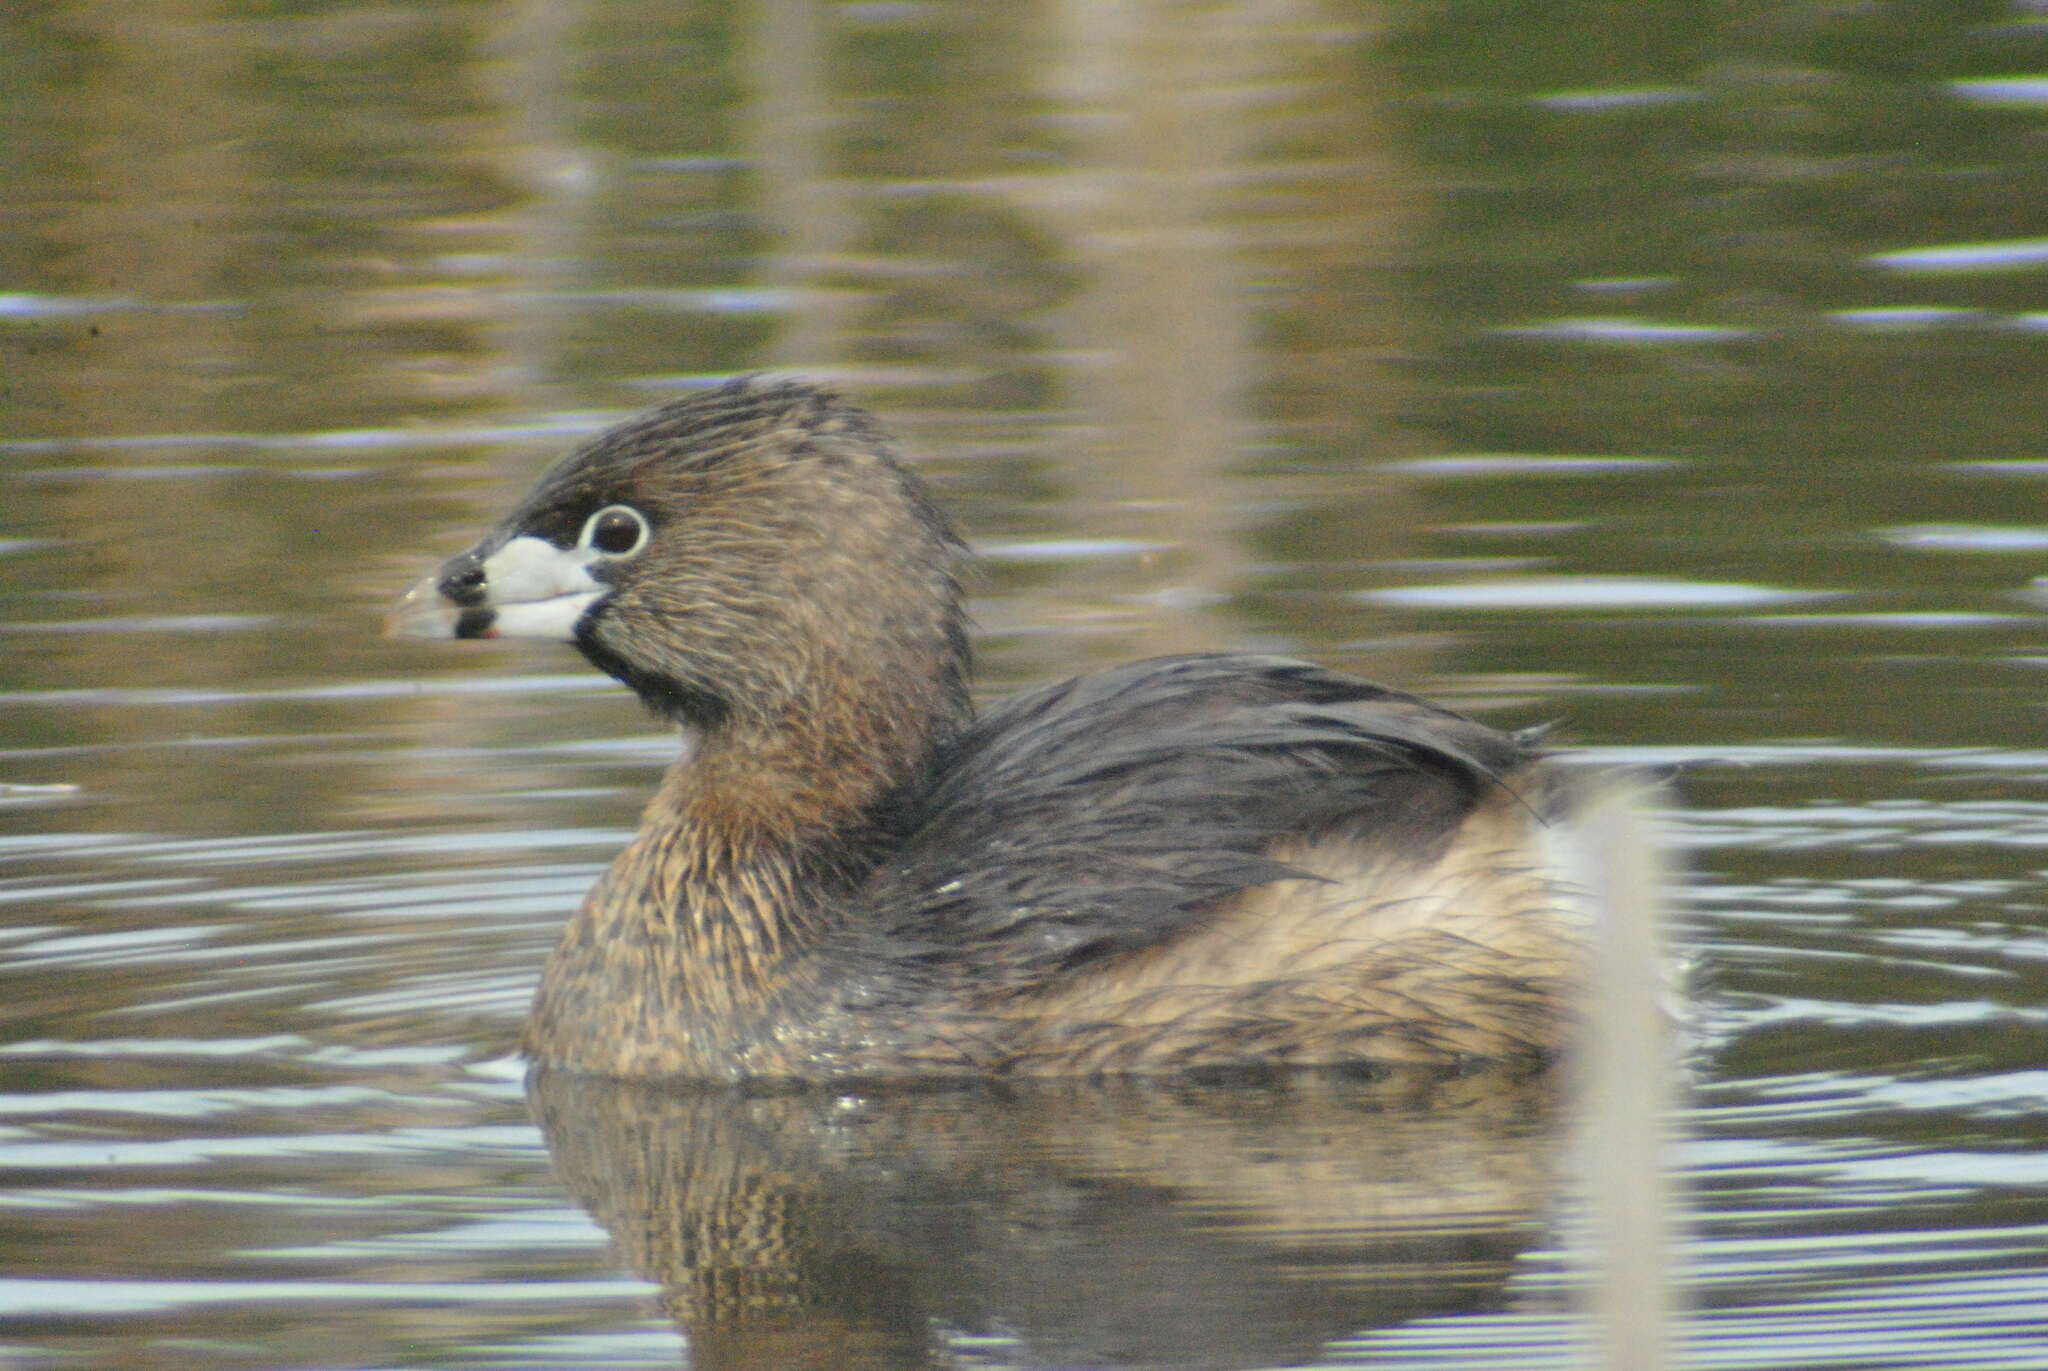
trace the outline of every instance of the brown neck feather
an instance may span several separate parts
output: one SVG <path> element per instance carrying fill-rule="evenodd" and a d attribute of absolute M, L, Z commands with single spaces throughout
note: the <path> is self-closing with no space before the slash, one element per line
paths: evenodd
<path fill-rule="evenodd" d="M 810 1002 L 817 965 L 811 954 L 850 913 L 853 893 L 887 843 L 887 810 L 897 794 L 918 782 L 934 749 L 964 721 L 964 706 L 935 708 L 930 694 L 913 704 L 889 691 L 839 691 L 830 699 L 859 704 L 851 709 L 819 701 L 772 726 L 734 720 L 714 730 L 672 768 L 643 815 L 641 827 L 573 918 L 544 975 L 528 1034 L 528 1052 L 558 1065 L 617 1074 L 733 1075 L 774 1070 L 773 1054 L 791 1046 L 767 1031 L 771 1019 L 786 1026 Z"/>

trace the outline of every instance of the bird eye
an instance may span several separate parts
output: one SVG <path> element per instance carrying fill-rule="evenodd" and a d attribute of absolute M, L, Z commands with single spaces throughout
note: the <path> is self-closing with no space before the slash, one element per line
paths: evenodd
<path fill-rule="evenodd" d="M 639 552 L 646 542 L 650 532 L 647 520 L 637 511 L 625 505 L 611 505 L 597 511 L 586 522 L 578 539 L 579 545 L 609 557 L 624 557 Z"/>

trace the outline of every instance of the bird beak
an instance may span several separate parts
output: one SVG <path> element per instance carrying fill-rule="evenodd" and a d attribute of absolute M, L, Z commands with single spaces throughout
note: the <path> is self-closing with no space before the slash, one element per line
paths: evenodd
<path fill-rule="evenodd" d="M 447 639 L 465 636 L 491 636 L 487 633 L 464 635 L 458 630 L 463 610 L 442 593 L 443 572 L 437 570 L 414 585 L 390 607 L 384 622 L 384 636 L 436 639 Z"/>
<path fill-rule="evenodd" d="M 607 590 L 591 573 L 598 555 L 583 547 L 563 548 L 531 534 L 509 538 L 486 556 L 477 548 L 451 559 L 405 593 L 386 616 L 386 635 L 438 639 L 520 637 L 574 642 L 577 625 Z"/>

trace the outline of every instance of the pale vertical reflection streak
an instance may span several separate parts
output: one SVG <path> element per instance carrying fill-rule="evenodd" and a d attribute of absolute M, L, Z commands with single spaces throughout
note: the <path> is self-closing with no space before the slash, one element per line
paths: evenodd
<path fill-rule="evenodd" d="M 1058 41 L 1046 80 L 1062 103 L 1091 113 L 1087 182 L 1048 202 L 1087 273 L 1081 299 L 1057 321 L 1072 354 L 1087 359 L 1071 376 L 1092 421 L 1072 469 L 1083 509 L 1106 510 L 1112 525 L 1095 533 L 1172 544 L 1150 577 L 1154 591 L 1190 611 L 1237 583 L 1245 560 L 1221 471 L 1241 450 L 1253 362 L 1242 246 L 1219 202 L 1247 156 L 1246 102 L 1265 52 L 1254 5 L 1184 6 L 1152 0 L 1062 0 L 1050 10 Z M 1143 613 L 1118 650 L 1151 653 L 1215 646 L 1220 636 L 1194 613 Z M 1076 588 L 1069 583 L 1055 592 L 1069 600 Z"/>
<path fill-rule="evenodd" d="M 762 286 L 790 294 L 795 303 L 785 314 L 767 359 L 772 365 L 814 369 L 843 357 L 848 313 L 857 299 L 851 292 L 817 290 L 817 274 L 842 259 L 853 243 L 855 217 L 833 147 L 834 117 L 829 95 L 827 21 L 832 8 L 809 0 L 759 0 L 749 8 L 742 60 L 748 85 L 743 126 L 749 162 L 756 176 L 755 197 L 769 247 L 763 255 Z"/>
<path fill-rule="evenodd" d="M 1031 184 L 1034 205 L 1085 272 L 1080 297 L 1047 321 L 1074 364 L 1068 381 L 1090 423 L 1073 436 L 1076 518 L 1086 535 L 1153 545 L 1135 607 L 1127 570 L 1084 569 L 1049 589 L 1043 614 L 1092 633 L 1102 656 L 1207 648 L 1242 640 L 1242 627 L 1214 617 L 1247 584 L 1256 563 L 1248 483 L 1232 474 L 1281 429 L 1301 448 L 1350 454 L 1390 450 L 1404 386 L 1386 360 L 1408 351 L 1409 303 L 1383 273 L 1429 203 L 1403 165 L 1384 113 L 1369 95 L 1336 96 L 1332 66 L 1367 53 L 1385 21 L 1377 6 L 1332 7 L 1315 0 L 1251 0 L 1193 7 L 1154 0 L 1057 0 L 1048 10 L 1051 47 L 1041 82 L 1051 103 L 1075 112 L 1076 170 Z M 1358 501 L 1369 473 L 1357 462 L 1313 477 L 1308 463 L 1286 489 L 1298 502 L 1330 497 L 1358 505 L 1357 550 L 1393 555 L 1417 520 L 1399 489 Z"/>
<path fill-rule="evenodd" d="M 85 3 L 65 7 L 62 21 L 93 60 L 79 64 L 70 115 L 78 124 L 67 145 L 77 192 L 52 215 L 40 256 L 50 269 L 43 288 L 83 293 L 109 292 L 157 305 L 213 299 L 237 268 L 235 227 L 260 198 L 261 168 L 252 164 L 251 139 L 241 136 L 255 120 L 231 45 L 195 36 L 218 17 L 210 4 L 132 5 Z M 249 337 L 218 310 L 162 314 L 153 328 L 95 328 L 78 364 L 50 371 L 59 391 L 49 433 L 67 433 L 87 414 L 100 434 L 238 428 L 232 398 L 187 380 L 193 357 L 234 357 Z M 146 583 L 150 550 L 112 539 L 100 551 L 114 580 Z M 78 525 L 96 525 L 90 504 L 127 498 L 117 487 L 88 484 L 64 496 Z"/>
<path fill-rule="evenodd" d="M 1678 1193 L 1671 1180 L 1670 1125 L 1677 1105 L 1672 1017 L 1673 964 L 1663 936 L 1671 881 L 1655 793 L 1620 784 L 1590 807 L 1568 839 L 1565 861 L 1575 880 L 1591 897 L 1596 936 L 1585 1033 L 1576 1064 L 1575 1155 L 1586 1215 L 1580 1260 L 1587 1284 L 1582 1297 L 1598 1365 L 1604 1371 L 1662 1371 L 1671 1364 L 1677 1319 L 1671 1256 L 1678 1227 Z"/>
<path fill-rule="evenodd" d="M 498 345 L 490 350 L 485 364 L 498 370 L 507 392 L 546 402 L 545 389 L 558 373 L 563 350 L 562 323 L 573 308 L 568 302 L 600 256 L 590 238 L 604 170 L 589 146 L 579 140 L 573 87 L 585 45 L 580 31 L 586 16 L 583 0 L 524 0 L 507 13 L 503 30 L 484 42 L 480 84 L 494 96 L 497 127 L 505 134 L 504 162 L 508 177 L 525 191 L 519 204 L 505 216 L 510 240 L 508 255 L 516 304 L 495 313 L 490 327 Z M 522 469 L 531 456 L 522 445 L 510 445 Z"/>

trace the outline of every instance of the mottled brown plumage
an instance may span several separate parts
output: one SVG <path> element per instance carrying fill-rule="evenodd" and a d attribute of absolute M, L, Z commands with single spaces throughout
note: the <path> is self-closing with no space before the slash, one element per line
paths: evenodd
<path fill-rule="evenodd" d="M 1158 1072 L 1246 1064 L 1422 1063 L 1447 1066 L 1548 1057 L 1564 1040 L 1589 919 L 1551 852 L 1584 798 L 1526 743 L 1409 696 L 1295 661 L 1227 654 L 1152 659 L 1028 692 L 975 719 L 967 701 L 959 540 L 868 416 L 809 386 L 746 379 L 615 428 L 563 462 L 490 534 L 407 596 L 396 626 L 425 636 L 563 636 L 683 729 L 687 743 L 630 843 L 573 917 L 540 985 L 525 1045 L 535 1060 L 602 1074 L 726 1079 L 1012 1073 Z"/>

